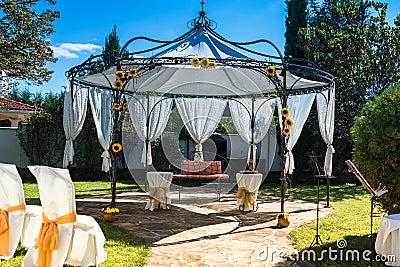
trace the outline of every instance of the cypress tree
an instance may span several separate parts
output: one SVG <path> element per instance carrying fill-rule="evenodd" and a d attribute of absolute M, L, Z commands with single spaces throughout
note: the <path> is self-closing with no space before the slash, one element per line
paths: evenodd
<path fill-rule="evenodd" d="M 285 56 L 291 56 L 295 58 L 304 58 L 304 52 L 301 46 L 299 41 L 298 32 L 300 28 L 307 28 L 307 10 L 308 0 L 285 0 L 286 6 L 287 16 L 285 21 L 286 29 L 285 36 L 286 40 L 285 45 Z"/>
<path fill-rule="evenodd" d="M 114 64 L 113 60 L 113 56 L 120 52 L 121 51 L 121 47 L 119 38 L 117 35 L 116 29 L 116 25 L 115 24 L 111 32 L 105 39 L 105 44 L 102 51 L 103 55 L 103 59 L 107 68 L 113 65 Z"/>

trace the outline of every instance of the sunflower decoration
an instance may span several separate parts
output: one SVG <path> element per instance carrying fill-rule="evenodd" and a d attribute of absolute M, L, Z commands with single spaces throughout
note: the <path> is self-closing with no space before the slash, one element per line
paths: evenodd
<path fill-rule="evenodd" d="M 218 64 L 214 61 L 210 61 L 208 64 L 208 69 L 215 69 L 217 65 Z"/>
<path fill-rule="evenodd" d="M 288 127 L 285 127 L 282 132 L 285 136 L 286 136 L 290 135 L 291 131 L 292 130 Z"/>
<path fill-rule="evenodd" d="M 271 66 L 268 66 L 265 70 L 269 76 L 272 76 L 270 77 L 274 76 L 276 71 L 274 66 L 270 65 Z"/>
<path fill-rule="evenodd" d="M 200 63 L 201 67 L 205 69 L 207 69 L 209 65 L 210 61 L 208 58 L 202 58 L 201 62 Z"/>
<path fill-rule="evenodd" d="M 192 57 L 190 60 L 190 64 L 194 67 L 198 67 L 200 64 L 200 60 L 196 57 Z"/>
<path fill-rule="evenodd" d="M 288 117 L 290 114 L 290 110 L 289 109 L 285 107 L 286 108 L 282 108 L 281 111 L 281 115 L 284 117 Z"/>
<path fill-rule="evenodd" d="M 279 213 L 276 217 L 276 218 L 278 222 L 278 226 L 282 227 L 286 227 L 290 225 L 289 216 L 289 214 L 284 212 Z"/>
<path fill-rule="evenodd" d="M 292 118 L 286 117 L 285 122 L 284 120 L 284 125 L 290 127 L 292 127 L 294 124 L 294 120 Z"/>
<path fill-rule="evenodd" d="M 132 77 L 136 77 L 138 75 L 138 71 L 135 69 L 130 69 L 128 73 L 129 76 Z"/>
<path fill-rule="evenodd" d="M 116 79 L 119 79 L 120 80 L 125 78 L 125 72 L 124 72 L 121 70 L 117 70 L 115 73 Z"/>
<path fill-rule="evenodd" d="M 123 110 L 129 109 L 128 108 L 128 103 L 126 102 L 125 103 L 124 102 L 122 106 Z"/>
<path fill-rule="evenodd" d="M 113 107 L 114 110 L 119 111 L 121 110 L 122 106 L 120 104 L 116 103 L 114 103 L 112 107 Z"/>
<path fill-rule="evenodd" d="M 117 79 L 114 83 L 114 87 L 118 89 L 122 89 L 123 85 L 123 82 L 119 79 Z"/>
<path fill-rule="evenodd" d="M 122 145 L 119 143 L 113 143 L 111 147 L 111 148 L 114 153 L 118 153 L 118 152 L 122 151 Z"/>

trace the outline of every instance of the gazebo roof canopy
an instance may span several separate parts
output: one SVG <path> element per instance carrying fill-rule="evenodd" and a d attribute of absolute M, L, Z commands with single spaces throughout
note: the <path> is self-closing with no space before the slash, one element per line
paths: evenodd
<path fill-rule="evenodd" d="M 138 75 L 134 78 L 126 80 L 123 91 L 133 93 L 150 93 L 208 96 L 239 96 L 268 94 L 277 92 L 279 86 L 294 92 L 325 88 L 331 83 L 333 77 L 329 74 L 318 69 L 315 65 L 297 64 L 284 59 L 278 48 L 268 40 L 260 40 L 248 43 L 237 43 L 229 41 L 216 33 L 210 26 L 210 21 L 203 13 L 203 17 L 198 18 L 191 30 L 182 36 L 172 41 L 162 41 L 141 37 L 133 38 L 127 42 L 112 64 L 106 62 L 103 55 L 91 58 L 82 64 L 68 71 L 68 76 L 78 82 L 87 86 L 108 89 L 113 89 L 115 78 L 115 72 L 120 69 L 127 72 L 134 69 L 138 71 Z M 152 48 L 127 54 L 125 51 L 128 46 L 137 40 L 145 40 L 163 44 Z M 263 43 L 272 45 L 277 51 L 277 56 L 268 55 L 247 49 L 245 44 Z M 204 68 L 191 64 L 192 58 L 196 58 L 200 61 L 205 58 L 215 63 L 215 68 Z M 278 74 L 274 81 L 264 70 L 271 65 L 275 68 Z M 153 57 L 144 57 L 145 52 L 157 52 Z M 266 60 L 258 60 L 251 56 L 262 56 Z M 160 48 L 166 48 L 164 51 L 159 52 Z M 289 70 L 293 71 L 297 75 L 292 74 Z"/>

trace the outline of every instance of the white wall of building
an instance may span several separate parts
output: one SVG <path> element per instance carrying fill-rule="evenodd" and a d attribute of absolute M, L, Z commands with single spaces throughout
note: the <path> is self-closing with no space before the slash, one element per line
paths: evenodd
<path fill-rule="evenodd" d="M 15 164 L 18 167 L 27 167 L 28 161 L 26 154 L 20 146 L 19 140 L 16 134 L 17 128 L 15 127 L 0 127 L 0 162 L 3 163 Z"/>

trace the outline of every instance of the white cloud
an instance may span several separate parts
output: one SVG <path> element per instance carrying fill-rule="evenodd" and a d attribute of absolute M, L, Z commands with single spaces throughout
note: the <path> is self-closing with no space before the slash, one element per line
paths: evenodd
<path fill-rule="evenodd" d="M 85 44 L 75 43 L 64 43 L 58 46 L 50 46 L 54 53 L 54 56 L 58 58 L 60 57 L 69 58 L 77 58 L 79 57 L 77 53 L 78 52 L 83 52 L 87 51 L 89 52 L 93 52 L 102 48 L 103 47 L 93 44 L 89 43 Z"/>

